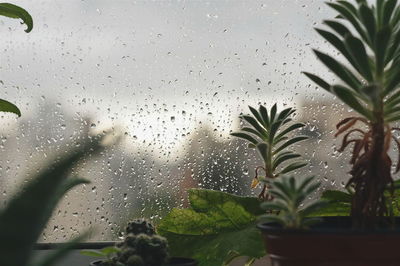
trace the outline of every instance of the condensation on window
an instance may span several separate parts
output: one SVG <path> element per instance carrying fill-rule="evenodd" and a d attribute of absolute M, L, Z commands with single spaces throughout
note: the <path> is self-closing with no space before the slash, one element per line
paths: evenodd
<path fill-rule="evenodd" d="M 156 220 L 164 215 L 173 207 L 187 207 L 186 189 L 197 187 L 220 190 L 241 195 L 258 195 L 250 187 L 255 168 L 261 162 L 254 151 L 247 148 L 246 143 L 228 135 L 240 127 L 239 114 L 248 112 L 248 105 L 256 107 L 261 104 L 271 107 L 276 101 L 280 109 L 293 106 L 298 109 L 296 119 L 307 124 L 301 133 L 311 138 L 296 147 L 311 163 L 305 170 L 299 171 L 298 175 L 316 175 L 323 183 L 323 188 L 343 187 L 348 165 L 348 158 L 337 152 L 338 141 L 333 137 L 335 126 L 341 116 L 352 111 L 319 89 L 301 74 L 302 70 L 319 73 L 333 79 L 312 54 L 312 48 L 318 48 L 332 54 L 336 52 L 319 38 L 313 29 L 325 18 L 333 15 L 320 0 L 210 1 L 199 1 L 57 0 L 20 0 L 17 5 L 25 7 L 34 17 L 34 30 L 26 35 L 17 20 L 0 19 L 1 50 L 0 77 L 1 97 L 13 102 L 21 108 L 22 118 L 7 113 L 0 116 L 0 197 L 2 206 L 23 181 L 29 178 L 58 152 L 65 150 L 65 145 L 92 132 L 113 128 L 123 136 L 121 142 L 108 148 L 104 154 L 88 161 L 80 167 L 79 175 L 90 179 L 91 183 L 74 189 L 64 198 L 43 234 L 41 241 L 48 242 L 64 241 L 90 227 L 97 229 L 90 240 L 116 240 L 125 223 L 131 218 L 146 217 Z"/>

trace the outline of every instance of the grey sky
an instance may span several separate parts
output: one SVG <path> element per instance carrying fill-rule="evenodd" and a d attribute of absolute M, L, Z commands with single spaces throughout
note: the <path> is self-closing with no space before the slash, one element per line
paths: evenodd
<path fill-rule="evenodd" d="M 274 101 L 294 102 L 305 94 L 312 95 L 316 90 L 307 92 L 308 82 L 299 72 L 304 69 L 312 70 L 318 68 L 310 44 L 314 46 L 321 44 L 312 28 L 330 13 L 321 1 L 312 0 L 220 1 L 182 1 L 66 0 L 30 1 L 15 2 L 31 12 L 35 23 L 34 30 L 26 35 L 16 21 L 1 19 L 0 33 L 3 37 L 0 74 L 4 84 L 1 95 L 19 104 L 25 117 L 29 117 L 39 105 L 49 100 L 59 103 L 67 110 L 94 117 L 105 126 L 112 121 L 123 124 L 132 135 L 140 136 L 149 121 L 155 124 L 157 117 L 166 122 L 168 127 L 193 127 L 181 115 L 183 111 L 201 120 L 229 118 L 224 127 L 228 132 L 231 122 L 247 104 L 255 105 L 259 102 L 266 102 L 269 106 Z M 172 136 L 170 132 L 161 132 L 164 137 Z M 154 126 L 154 131 L 162 131 L 162 127 Z M 141 120 L 143 127 L 138 127 L 136 122 Z M 174 124 L 169 120 L 175 117 Z"/>

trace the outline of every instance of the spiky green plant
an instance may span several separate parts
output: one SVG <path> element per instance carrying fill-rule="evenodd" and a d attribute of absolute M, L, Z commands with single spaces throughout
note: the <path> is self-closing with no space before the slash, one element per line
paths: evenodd
<path fill-rule="evenodd" d="M 284 167 L 281 165 L 292 159 L 301 157 L 301 155 L 287 149 L 293 145 L 308 138 L 305 136 L 289 137 L 289 133 L 305 126 L 301 123 L 292 123 L 292 116 L 295 111 L 295 108 L 287 108 L 280 112 L 277 111 L 277 106 L 275 103 L 269 111 L 262 105 L 259 106 L 259 110 L 249 106 L 252 115 L 242 115 L 241 118 L 247 122 L 250 126 L 242 127 L 240 132 L 231 133 L 232 136 L 238 137 L 246 140 L 250 142 L 249 147 L 257 149 L 264 163 L 264 166 L 258 166 L 255 170 L 255 177 L 253 181 L 252 187 L 255 187 L 259 181 L 263 181 L 275 178 L 279 176 L 293 171 L 307 165 L 307 163 L 300 161 L 291 162 Z M 268 199 L 267 186 L 264 181 L 263 187 L 259 197 Z M 260 170 L 264 170 L 265 178 L 259 175 Z"/>
<path fill-rule="evenodd" d="M 30 32 L 32 30 L 33 26 L 33 21 L 31 15 L 24 9 L 20 7 L 13 4 L 7 3 L 0 3 L 0 16 L 5 16 L 5 17 L 21 19 L 27 26 L 26 32 Z M 0 99 L 0 111 L 3 112 L 9 112 L 17 114 L 19 116 L 21 116 L 21 113 L 18 107 L 12 103 L 3 99 Z"/>
<path fill-rule="evenodd" d="M 54 157 L 54 160 L 47 166 L 37 173 L 35 171 L 33 178 L 23 185 L 19 191 L 0 212 L 0 265 L 5 266 L 16 266 L 35 265 L 45 266 L 52 265 L 71 248 L 78 242 L 83 240 L 81 236 L 71 242 L 65 245 L 60 249 L 51 254 L 40 262 L 34 264 L 31 262 L 34 245 L 35 245 L 58 203 L 68 191 L 80 184 L 88 183 L 89 181 L 85 179 L 76 177 L 69 177 L 72 168 L 82 159 L 91 154 L 100 152 L 103 148 L 100 142 L 102 138 L 99 135 L 73 151 L 65 152 L 60 156 Z"/>
<path fill-rule="evenodd" d="M 299 180 L 299 178 L 285 176 L 285 177 L 270 181 L 270 194 L 274 197 L 272 201 L 262 203 L 261 205 L 263 209 L 276 211 L 278 215 L 270 214 L 266 214 L 260 217 L 268 222 L 275 222 L 281 224 L 284 228 L 293 229 L 305 229 L 309 226 L 320 221 L 320 218 L 314 217 L 307 217 L 315 211 L 325 206 L 327 202 L 321 201 L 316 201 L 304 207 L 302 207 L 304 200 L 317 190 L 321 183 L 313 183 L 314 178 L 313 176 Z"/>
<path fill-rule="evenodd" d="M 136 219 L 128 224 L 126 231 L 126 238 L 121 242 L 117 243 L 115 247 L 109 247 L 99 251 L 82 251 L 80 254 L 99 257 L 103 259 L 99 265 L 104 266 L 159 266 L 166 265 L 168 260 L 168 243 L 166 238 L 156 234 L 154 226 L 144 219 Z"/>
<path fill-rule="evenodd" d="M 371 5 L 365 0 L 359 0 L 354 4 L 348 1 L 338 1 L 326 3 L 339 14 L 336 19 L 323 21 L 330 31 L 317 28 L 316 31 L 341 54 L 347 63 L 343 63 L 328 54 L 315 50 L 314 51 L 319 60 L 343 82 L 332 84 L 313 74 L 305 72 L 308 77 L 318 85 L 327 91 L 335 95 L 346 104 L 361 115 L 347 118 L 339 122 L 336 136 L 345 133 L 342 144 L 341 151 L 353 143 L 351 177 L 346 186 L 354 186 L 355 192 L 352 202 L 351 214 L 354 222 L 354 226 L 367 227 L 374 227 L 383 216 L 388 215 L 388 211 L 384 191 L 388 186 L 393 188 L 393 180 L 391 171 L 392 161 L 388 153 L 392 139 L 400 147 L 399 141 L 393 136 L 393 132 L 400 129 L 392 127 L 393 123 L 400 120 L 400 17 L 400 10 L 397 0 L 377 0 L 375 5 Z M 359 123 L 364 124 L 362 128 L 353 127 Z M 398 161 L 396 171 L 400 171 L 400 165 Z"/>

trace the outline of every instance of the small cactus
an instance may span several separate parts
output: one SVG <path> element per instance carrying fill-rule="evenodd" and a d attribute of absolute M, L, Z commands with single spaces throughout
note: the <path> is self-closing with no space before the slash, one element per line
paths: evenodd
<path fill-rule="evenodd" d="M 153 225 L 147 221 L 143 219 L 136 219 L 129 223 L 126 229 L 126 233 L 128 234 L 132 234 L 136 235 L 141 234 L 151 235 L 155 234 L 155 230 Z"/>
<path fill-rule="evenodd" d="M 101 263 L 101 266 L 118 266 L 122 265 L 127 266 L 161 266 L 166 264 L 168 259 L 168 246 L 166 238 L 160 236 L 155 233 L 155 230 L 153 225 L 147 221 L 142 219 L 138 219 L 129 223 L 126 229 L 126 235 L 124 241 L 116 244 L 118 251 L 114 257 L 110 261 Z"/>

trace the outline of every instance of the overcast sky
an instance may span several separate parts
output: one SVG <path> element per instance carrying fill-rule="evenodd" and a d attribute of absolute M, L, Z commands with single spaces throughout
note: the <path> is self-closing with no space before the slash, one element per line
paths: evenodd
<path fill-rule="evenodd" d="M 13 2 L 24 7 L 33 15 L 35 29 L 27 35 L 18 21 L 0 18 L 1 50 L 0 78 L 3 82 L 0 92 L 1 97 L 17 103 L 23 114 L 23 119 L 30 119 L 35 113 L 39 106 L 46 103 L 59 104 L 64 111 L 73 115 L 91 116 L 98 127 L 112 124 L 121 124 L 130 136 L 151 140 L 156 136 L 159 140 L 173 143 L 176 136 L 191 129 L 200 121 L 218 124 L 223 135 L 232 129 L 234 118 L 249 105 L 257 105 L 260 101 L 270 106 L 276 101 L 294 104 L 319 94 L 305 77 L 299 73 L 303 70 L 316 71 L 324 73 L 311 51 L 311 47 L 322 47 L 323 43 L 311 28 L 320 24 L 323 18 L 329 18 L 333 15 L 320 0 L 289 0 L 199 1 L 67 0 L 24 0 Z"/>

